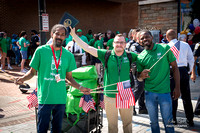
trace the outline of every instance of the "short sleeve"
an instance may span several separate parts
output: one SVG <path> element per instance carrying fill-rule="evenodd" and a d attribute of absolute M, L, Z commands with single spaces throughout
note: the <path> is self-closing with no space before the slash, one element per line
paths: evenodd
<path fill-rule="evenodd" d="M 40 53 L 41 49 L 39 47 L 34 53 L 34 54 L 29 65 L 33 68 L 38 71 L 39 70 L 40 60 Z"/>
<path fill-rule="evenodd" d="M 103 49 L 97 49 L 98 59 L 103 63 L 105 63 L 105 55 L 107 50 Z"/>
<path fill-rule="evenodd" d="M 138 55 L 136 53 L 132 52 L 130 52 L 132 56 L 132 62 L 136 62 L 137 58 Z"/>

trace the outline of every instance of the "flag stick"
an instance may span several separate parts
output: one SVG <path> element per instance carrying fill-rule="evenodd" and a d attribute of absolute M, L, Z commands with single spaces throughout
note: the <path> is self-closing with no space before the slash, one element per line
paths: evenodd
<path fill-rule="evenodd" d="M 169 51 L 170 49 L 157 61 L 149 70 L 150 70 L 163 58 Z"/>

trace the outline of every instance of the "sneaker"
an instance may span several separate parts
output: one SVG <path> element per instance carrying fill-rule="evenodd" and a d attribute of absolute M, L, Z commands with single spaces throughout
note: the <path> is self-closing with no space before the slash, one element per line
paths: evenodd
<path fill-rule="evenodd" d="M 3 72 L 7 72 L 5 70 L 1 68 L 2 73 Z"/>
<path fill-rule="evenodd" d="M 8 66 L 8 69 L 12 70 L 13 68 L 10 66 Z"/>
<path fill-rule="evenodd" d="M 25 69 L 24 69 L 19 72 L 25 73 L 28 71 Z"/>

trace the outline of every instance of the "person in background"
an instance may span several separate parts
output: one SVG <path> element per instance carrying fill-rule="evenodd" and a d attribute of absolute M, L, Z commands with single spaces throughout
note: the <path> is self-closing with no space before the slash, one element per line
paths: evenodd
<path fill-rule="evenodd" d="M 191 101 L 190 85 L 189 80 L 189 75 L 192 71 L 194 64 L 194 57 L 192 51 L 190 47 L 187 43 L 183 41 L 179 41 L 176 39 L 177 35 L 175 31 L 176 30 L 170 29 L 166 32 L 166 37 L 169 42 L 168 44 L 171 48 L 172 47 L 175 45 L 177 45 L 177 49 L 180 51 L 179 56 L 176 61 L 177 63 L 180 75 L 180 84 L 181 98 L 183 102 L 184 109 L 187 120 L 188 121 L 186 121 L 189 126 L 194 126 L 193 118 L 194 118 L 192 102 Z M 173 99 L 172 104 L 173 120 L 176 125 L 177 123 L 176 115 L 178 104 L 178 99 Z M 171 92 L 174 92 L 173 91 L 175 87 L 174 78 L 177 75 L 175 75 L 171 73 L 170 76 L 170 84 Z M 187 67 L 189 63 L 189 69 L 188 71 Z M 173 93 L 170 94 L 173 98 Z M 185 40 L 185 39 L 186 38 L 182 39 Z M 184 33 L 183 35 L 185 35 Z"/>
<path fill-rule="evenodd" d="M 34 53 L 37 48 L 40 44 L 40 40 L 38 34 L 36 30 L 31 30 L 31 40 L 30 44 L 32 44 L 30 46 L 31 50 L 30 48 L 31 52 L 31 56 L 33 56 Z"/>
<path fill-rule="evenodd" d="M 113 48 L 113 43 L 115 35 L 114 33 L 111 33 L 110 39 L 107 41 L 107 45 L 106 49 L 108 50 L 112 50 Z"/>
<path fill-rule="evenodd" d="M 77 32 L 77 34 L 81 39 L 82 40 L 86 43 L 88 44 L 89 43 L 87 37 L 86 37 L 82 34 L 82 30 L 80 29 L 78 29 Z M 86 54 L 84 50 L 82 49 L 83 56 L 82 57 L 82 63 L 83 67 L 85 65 L 87 65 L 86 58 Z"/>
<path fill-rule="evenodd" d="M 162 38 L 161 43 L 167 44 L 168 43 L 169 43 L 167 39 L 166 38 L 166 34 L 163 34 L 163 40 Z"/>
<path fill-rule="evenodd" d="M 123 35 L 127 43 L 128 41 L 127 34 L 125 32 L 121 35 Z"/>
<path fill-rule="evenodd" d="M 7 36 L 7 32 L 4 32 L 4 38 L 6 39 L 7 53 L 7 58 L 6 56 L 7 61 L 8 69 L 12 70 L 13 68 L 11 66 L 11 62 L 10 64 L 11 60 L 12 55 L 13 57 L 12 45 L 11 38 Z"/>
<path fill-rule="evenodd" d="M 104 41 L 103 39 L 104 49 L 107 49 L 107 43 L 110 38 L 111 40 L 111 35 L 112 31 L 111 30 L 107 30 L 107 32 L 105 34 Z"/>
<path fill-rule="evenodd" d="M 5 72 L 5 59 L 7 55 L 7 43 L 5 38 L 4 37 L 4 32 L 1 32 L 0 34 L 0 38 L 1 52 L 0 50 L 1 54 L 1 71 Z"/>
<path fill-rule="evenodd" d="M 87 37 L 88 41 L 89 42 L 92 38 L 93 40 L 92 30 L 91 29 L 87 31 L 89 32 L 85 35 Z"/>
<path fill-rule="evenodd" d="M 12 37 L 12 41 L 11 39 L 12 43 L 12 49 L 15 55 L 15 63 L 16 65 L 20 65 L 20 50 L 18 44 L 17 46 L 18 39 L 16 34 L 13 34 Z"/>
<path fill-rule="evenodd" d="M 25 69 L 25 63 L 27 59 L 27 52 L 29 45 L 30 47 L 30 43 L 28 43 L 26 39 L 27 35 L 25 31 L 21 31 L 20 37 L 19 41 L 18 41 L 21 48 L 20 47 L 21 58 L 22 56 L 21 67 L 21 71 L 19 72 L 26 73 L 28 70 Z"/>

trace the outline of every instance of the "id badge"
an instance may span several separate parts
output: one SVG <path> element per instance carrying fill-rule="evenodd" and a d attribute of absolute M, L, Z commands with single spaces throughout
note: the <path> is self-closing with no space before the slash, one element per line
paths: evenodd
<path fill-rule="evenodd" d="M 60 74 L 56 74 L 55 77 L 55 78 L 57 82 L 57 83 L 61 81 L 60 76 Z"/>

